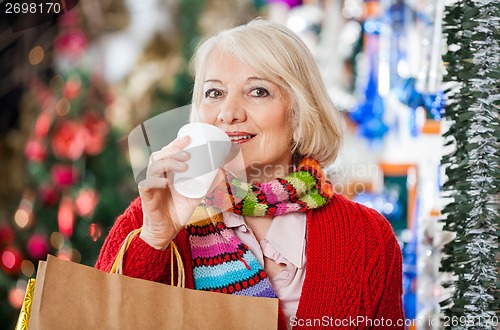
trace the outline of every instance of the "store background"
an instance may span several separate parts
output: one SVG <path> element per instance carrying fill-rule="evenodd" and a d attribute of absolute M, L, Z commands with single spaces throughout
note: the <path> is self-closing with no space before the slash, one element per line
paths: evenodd
<path fill-rule="evenodd" d="M 327 169 L 338 192 L 381 212 L 393 225 L 403 252 L 404 309 L 407 319 L 429 320 L 439 318 L 439 302 L 451 295 L 440 284 L 451 276 L 439 271 L 442 247 L 453 237 L 442 230 L 441 211 L 444 205 L 440 188 L 446 176 L 440 162 L 446 152 L 442 135 L 448 126 L 441 118 L 445 107 L 442 55 L 447 47 L 441 28 L 444 6 L 442 0 L 389 0 L 373 1 L 351 0 L 240 0 L 236 1 L 156 0 L 69 1 L 67 14 L 48 16 L 46 22 L 15 21 L 2 18 L 0 29 L 0 100 L 0 304 L 0 327 L 13 328 L 23 300 L 28 278 L 36 276 L 37 261 L 50 253 L 66 260 L 92 265 L 111 225 L 137 193 L 128 157 L 127 135 L 136 125 L 153 116 L 189 103 L 192 81 L 187 63 L 200 40 L 221 30 L 261 17 L 281 22 L 300 34 L 315 56 L 332 99 L 346 120 L 346 141 L 338 160 Z"/>

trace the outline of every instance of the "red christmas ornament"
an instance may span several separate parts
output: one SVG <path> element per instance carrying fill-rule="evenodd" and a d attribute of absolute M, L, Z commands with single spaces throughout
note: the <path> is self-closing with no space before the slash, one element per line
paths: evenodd
<path fill-rule="evenodd" d="M 51 175 L 52 181 L 56 186 L 63 187 L 70 186 L 74 184 L 78 179 L 78 174 L 77 169 L 69 165 L 55 164 L 51 170 Z"/>
<path fill-rule="evenodd" d="M 91 223 L 89 227 L 89 235 L 94 242 L 95 242 L 101 237 L 102 233 L 102 229 L 100 225 L 99 224 Z"/>
<path fill-rule="evenodd" d="M 35 135 L 36 136 L 42 138 L 46 137 L 49 131 L 51 123 L 52 123 L 52 118 L 48 113 L 47 111 L 42 111 L 39 115 L 35 123 L 34 131 Z"/>
<path fill-rule="evenodd" d="M 17 248 L 13 247 L 8 247 L 0 252 L 0 266 L 4 272 L 10 275 L 15 275 L 20 272 L 22 260 L 22 256 L 20 252 Z"/>
<path fill-rule="evenodd" d="M 48 206 L 52 206 L 56 205 L 59 199 L 59 195 L 60 195 L 59 191 L 53 184 L 49 183 L 44 183 L 39 186 L 38 191 L 38 195 L 40 199 L 44 204 Z"/>
<path fill-rule="evenodd" d="M 85 148 L 85 135 L 86 133 L 82 126 L 70 121 L 66 121 L 57 126 L 52 137 L 52 149 L 56 157 L 63 159 L 75 160 L 81 157 Z"/>
<path fill-rule="evenodd" d="M 75 205 L 76 213 L 81 216 L 84 217 L 90 216 L 93 212 L 99 200 L 98 194 L 92 189 L 82 189 L 78 194 L 75 200 Z"/>
<path fill-rule="evenodd" d="M 75 98 L 80 94 L 81 88 L 81 81 L 78 79 L 73 78 L 73 79 L 68 80 L 64 86 L 62 92 L 63 97 L 68 98 L 66 99 L 71 100 Z"/>
<path fill-rule="evenodd" d="M 90 155 L 96 155 L 100 153 L 103 149 L 105 145 L 105 140 L 107 135 L 109 131 L 109 126 L 107 122 L 99 115 L 94 112 L 87 112 L 84 116 L 82 122 L 83 125 L 87 131 L 85 145 L 85 152 Z"/>
<path fill-rule="evenodd" d="M 49 251 L 49 245 L 48 240 L 46 236 L 42 234 L 33 234 L 29 239 L 27 243 L 27 250 L 30 256 L 35 259 L 40 260 L 40 259 L 44 259 Z"/>
<path fill-rule="evenodd" d="M 36 162 L 42 162 L 46 159 L 47 151 L 46 153 L 46 148 L 42 141 L 36 138 L 32 138 L 26 143 L 24 152 L 26 157 L 29 161 Z"/>
<path fill-rule="evenodd" d="M 72 236 L 74 223 L 75 218 L 73 205 L 72 201 L 70 197 L 65 196 L 62 200 L 58 212 L 58 224 L 59 230 L 62 234 L 68 238 Z"/>

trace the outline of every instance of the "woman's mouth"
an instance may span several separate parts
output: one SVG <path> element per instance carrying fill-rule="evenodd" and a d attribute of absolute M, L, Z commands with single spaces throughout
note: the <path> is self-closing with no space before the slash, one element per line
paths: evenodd
<path fill-rule="evenodd" d="M 232 143 L 238 144 L 242 144 L 248 142 L 254 137 L 257 135 L 245 132 L 226 132 L 226 133 L 229 137 Z"/>

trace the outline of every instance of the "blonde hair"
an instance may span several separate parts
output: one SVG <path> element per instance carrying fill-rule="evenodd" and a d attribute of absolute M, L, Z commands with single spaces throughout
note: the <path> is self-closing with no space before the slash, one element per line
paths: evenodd
<path fill-rule="evenodd" d="M 342 142 L 342 123 L 340 114 L 335 108 L 327 92 L 317 66 L 312 55 L 302 40 L 287 27 L 267 21 L 258 19 L 247 24 L 223 31 L 203 42 L 197 49 L 192 64 L 195 74 L 190 121 L 195 122 L 199 121 L 198 109 L 203 97 L 203 81 L 208 58 L 215 49 L 226 52 L 237 58 L 249 66 L 264 78 L 279 86 L 290 95 L 292 100 L 291 123 L 294 130 L 294 144 L 292 152 L 297 152 L 302 156 L 309 156 L 317 160 L 321 165 L 325 166 L 332 163 L 336 158 Z"/>

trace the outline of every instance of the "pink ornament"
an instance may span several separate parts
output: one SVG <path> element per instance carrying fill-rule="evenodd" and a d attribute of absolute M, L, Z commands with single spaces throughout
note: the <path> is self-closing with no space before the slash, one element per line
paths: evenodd
<path fill-rule="evenodd" d="M 71 29 L 62 33 L 57 37 L 54 43 L 54 48 L 57 53 L 63 56 L 74 58 L 79 58 L 84 52 L 87 48 L 88 43 L 87 38 L 82 30 L 76 29 Z"/>
<path fill-rule="evenodd" d="M 44 259 L 49 251 L 49 245 L 48 240 L 46 236 L 42 234 L 33 234 L 29 239 L 27 243 L 27 250 L 30 256 L 35 259 L 40 260 L 40 259 Z"/>
<path fill-rule="evenodd" d="M 76 213 L 81 216 L 84 217 L 90 216 L 93 212 L 99 200 L 98 194 L 92 189 L 82 189 L 78 194 L 75 200 L 75 205 Z"/>
<path fill-rule="evenodd" d="M 74 213 L 73 204 L 71 198 L 66 196 L 62 200 L 59 207 L 58 214 L 58 224 L 59 230 L 64 236 L 68 238 L 72 236 L 75 217 Z"/>
<path fill-rule="evenodd" d="M 73 122 L 69 121 L 65 121 L 58 126 L 55 131 L 52 137 L 52 148 L 54 153 L 58 158 L 63 159 L 75 160 L 81 157 L 84 151 L 85 147 L 85 131 L 82 126 Z"/>
<path fill-rule="evenodd" d="M 44 204 L 48 206 L 52 206 L 56 205 L 59 199 L 59 194 L 60 196 L 59 190 L 53 185 L 49 183 L 44 183 L 39 186 L 38 191 L 38 195 L 41 200 Z"/>
<path fill-rule="evenodd" d="M 47 154 L 45 145 L 38 139 L 36 138 L 32 138 L 26 143 L 25 148 L 25 154 L 26 158 L 30 161 L 40 163 L 38 162 L 43 162 L 46 158 Z"/>
<path fill-rule="evenodd" d="M 21 268 L 22 256 L 20 252 L 17 248 L 12 247 L 8 247 L 0 252 L 0 266 L 7 274 L 14 275 L 18 274 Z"/>
<path fill-rule="evenodd" d="M 78 179 L 78 174 L 77 169 L 69 165 L 55 164 L 51 170 L 51 174 L 52 182 L 57 186 L 61 187 L 65 187 L 73 185 Z"/>

